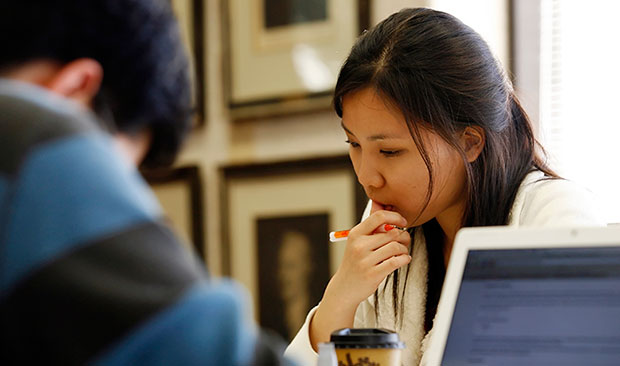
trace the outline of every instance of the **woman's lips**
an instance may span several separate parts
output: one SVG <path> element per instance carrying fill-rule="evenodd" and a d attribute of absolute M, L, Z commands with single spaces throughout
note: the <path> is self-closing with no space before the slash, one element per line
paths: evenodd
<path fill-rule="evenodd" d="M 380 202 L 375 201 L 371 199 L 372 203 L 371 210 L 371 214 L 377 211 L 382 210 L 390 211 L 399 213 L 400 215 L 400 212 L 398 212 L 396 207 L 392 205 L 384 204 Z"/>
<path fill-rule="evenodd" d="M 372 204 L 371 213 L 373 213 L 380 210 L 393 211 L 395 211 L 395 207 L 393 205 L 383 204 L 383 203 L 372 200 Z"/>

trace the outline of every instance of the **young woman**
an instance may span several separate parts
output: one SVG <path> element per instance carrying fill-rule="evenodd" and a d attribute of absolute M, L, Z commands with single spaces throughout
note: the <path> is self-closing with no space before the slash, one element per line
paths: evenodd
<path fill-rule="evenodd" d="M 372 202 L 370 214 L 350 232 L 343 261 L 326 288 L 322 301 L 308 316 L 306 322 L 287 350 L 287 354 L 298 358 L 304 364 L 313 364 L 318 343 L 328 341 L 331 331 L 347 327 L 381 327 L 396 330 L 407 345 L 403 358 L 403 365 L 419 365 L 433 324 L 446 267 L 457 230 L 466 226 L 509 225 L 596 225 L 601 223 L 586 191 L 555 175 L 544 162 L 527 116 L 516 98 L 510 82 L 478 33 L 448 14 L 430 9 L 405 9 L 391 16 L 360 37 L 340 72 L 334 95 L 334 104 L 350 146 L 350 156 L 358 178 Z M 385 223 L 409 229 L 384 231 Z"/>

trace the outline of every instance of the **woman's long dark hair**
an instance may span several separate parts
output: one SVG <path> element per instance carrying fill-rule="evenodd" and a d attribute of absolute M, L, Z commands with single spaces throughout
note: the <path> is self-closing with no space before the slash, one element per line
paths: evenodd
<path fill-rule="evenodd" d="M 433 169 L 428 151 L 421 138 L 420 129 L 425 128 L 439 135 L 460 153 L 465 164 L 467 176 L 467 201 L 462 226 L 486 226 L 507 224 L 518 189 L 525 176 L 533 170 L 539 170 L 549 177 L 558 177 L 546 164 L 543 151 L 534 136 L 530 121 L 515 95 L 510 81 L 484 41 L 477 33 L 456 18 L 446 13 L 424 8 L 402 10 L 390 16 L 358 39 L 340 72 L 334 94 L 334 107 L 338 115 L 342 118 L 342 98 L 349 93 L 369 87 L 402 112 L 411 135 L 427 166 L 429 177 L 425 206 L 429 203 L 433 189 Z M 425 329 L 431 329 L 445 273 L 444 259 L 442 250 L 444 237 L 440 227 L 434 219 L 421 226 L 426 239 L 429 258 L 429 271 Z M 478 158 L 469 164 L 459 142 L 459 138 L 464 129 L 471 126 L 482 128 L 485 134 L 485 144 Z M 400 270 L 392 276 L 395 322 L 399 307 L 402 321 L 403 303 L 397 294 Z M 377 299 L 379 290 L 374 294 Z"/>

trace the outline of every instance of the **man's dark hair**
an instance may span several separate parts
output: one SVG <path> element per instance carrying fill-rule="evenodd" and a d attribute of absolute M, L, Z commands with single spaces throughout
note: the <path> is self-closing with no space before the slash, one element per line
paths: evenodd
<path fill-rule="evenodd" d="M 51 59 L 62 63 L 85 57 L 94 59 L 102 65 L 104 74 L 100 91 L 95 98 L 93 107 L 100 118 L 110 129 L 131 135 L 147 127 L 152 131 L 153 141 L 143 163 L 146 167 L 171 164 L 191 123 L 191 92 L 188 61 L 182 46 L 178 26 L 171 10 L 170 2 L 166 0 L 20 0 L 0 2 L 0 43 L 3 49 L 0 59 L 0 72 L 36 59 Z"/>

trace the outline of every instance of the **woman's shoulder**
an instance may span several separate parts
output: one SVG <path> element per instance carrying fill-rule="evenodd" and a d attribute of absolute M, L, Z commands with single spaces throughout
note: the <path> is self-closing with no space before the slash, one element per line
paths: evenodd
<path fill-rule="evenodd" d="M 594 194 L 586 188 L 575 182 L 566 179 L 547 177 L 540 171 L 535 171 L 528 174 L 521 184 L 513 205 L 509 224 L 517 226 L 596 226 L 605 224 L 601 217 L 601 211 Z"/>
<path fill-rule="evenodd" d="M 560 199 L 563 201 L 580 201 L 584 199 L 591 200 L 594 198 L 594 194 L 585 187 L 571 180 L 546 176 L 542 171 L 535 171 L 528 174 L 524 179 L 520 187 L 517 195 L 521 195 L 525 204 L 549 200 L 555 200 Z"/>

